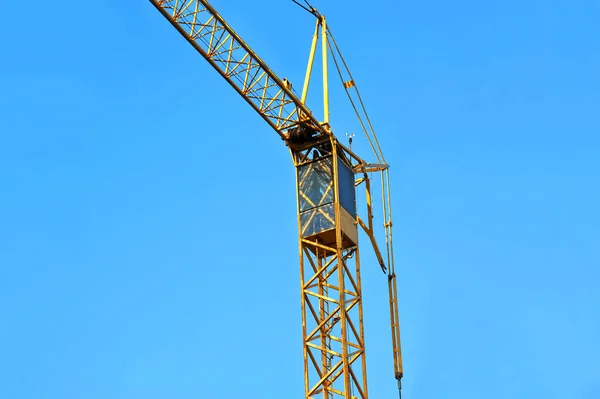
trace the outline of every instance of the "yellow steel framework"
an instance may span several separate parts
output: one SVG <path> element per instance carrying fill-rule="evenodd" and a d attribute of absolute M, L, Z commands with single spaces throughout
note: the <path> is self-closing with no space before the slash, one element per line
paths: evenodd
<path fill-rule="evenodd" d="M 379 163 L 370 165 L 337 140 L 329 126 L 328 51 L 334 54 L 331 43 L 337 49 L 323 16 L 307 3 L 305 9 L 315 15 L 316 23 L 301 98 L 294 95 L 290 82 L 277 76 L 229 26 L 206 0 L 149 0 L 180 33 L 260 115 L 279 135 L 289 148 L 297 171 L 298 219 L 305 392 L 305 398 L 368 398 L 358 235 L 358 225 L 365 232 L 373 247 L 381 268 L 387 272 L 394 361 L 394 374 L 399 386 L 402 375 L 396 280 L 393 255 L 389 170 L 372 128 L 365 130 Z M 370 175 L 373 171 L 381 174 L 387 260 L 381 253 L 374 234 Z M 318 121 L 305 104 L 319 40 L 321 40 L 323 81 L 323 121 Z M 334 57 L 336 68 L 344 81 L 344 87 L 360 118 L 353 99 L 358 93 L 355 83 L 346 67 L 347 81 L 342 69 Z M 365 186 L 367 214 L 365 222 L 356 211 L 356 186 Z"/>

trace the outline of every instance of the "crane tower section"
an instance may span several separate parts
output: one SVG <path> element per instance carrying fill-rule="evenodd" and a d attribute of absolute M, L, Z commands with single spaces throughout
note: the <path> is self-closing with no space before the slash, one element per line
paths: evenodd
<path fill-rule="evenodd" d="M 318 145 L 312 145 L 305 150 L 294 153 L 297 171 L 299 244 L 300 256 L 301 290 L 306 398 L 367 398 L 366 360 L 362 308 L 362 294 L 356 218 L 355 183 L 352 160 L 341 144 L 334 140 Z"/>

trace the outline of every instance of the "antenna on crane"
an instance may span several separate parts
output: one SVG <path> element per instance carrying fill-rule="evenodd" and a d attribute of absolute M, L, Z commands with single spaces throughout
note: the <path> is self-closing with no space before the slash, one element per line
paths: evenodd
<path fill-rule="evenodd" d="M 352 146 L 353 138 L 355 135 L 355 133 L 350 133 L 352 134 L 346 133 L 346 135 L 349 139 L 349 149 L 352 150 Z"/>

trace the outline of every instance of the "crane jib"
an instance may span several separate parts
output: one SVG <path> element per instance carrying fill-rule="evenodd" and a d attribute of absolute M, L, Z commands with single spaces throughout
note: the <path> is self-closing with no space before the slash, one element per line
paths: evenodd
<path fill-rule="evenodd" d="M 323 127 L 312 115 L 311 111 L 297 98 L 285 80 L 280 79 L 261 59 L 232 29 L 207 1 L 200 0 L 149 0 L 177 30 L 265 120 L 283 139 L 287 139 L 288 130 L 297 126 L 300 121 L 306 126 L 321 134 L 325 134 Z"/>

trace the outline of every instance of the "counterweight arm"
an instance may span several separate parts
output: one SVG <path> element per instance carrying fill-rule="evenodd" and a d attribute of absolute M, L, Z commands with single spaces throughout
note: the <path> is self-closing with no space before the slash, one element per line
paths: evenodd
<path fill-rule="evenodd" d="M 287 131 L 302 122 L 316 132 L 325 133 L 318 121 L 314 118 L 309 110 L 293 93 L 288 82 L 279 78 L 228 25 L 207 1 L 201 0 L 149 0 L 179 32 L 221 75 L 261 116 L 283 139 L 287 139 Z"/>

